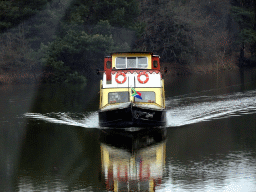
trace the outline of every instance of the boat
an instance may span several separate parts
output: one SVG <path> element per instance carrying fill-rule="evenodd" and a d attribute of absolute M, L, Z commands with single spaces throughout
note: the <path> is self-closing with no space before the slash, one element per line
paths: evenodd
<path fill-rule="evenodd" d="M 154 55 L 150 52 L 117 52 L 105 57 L 104 60 L 104 65 L 103 78 L 100 82 L 99 123 L 100 127 L 161 127 L 166 125 L 165 93 L 164 88 L 164 80 L 160 71 L 160 56 Z"/>

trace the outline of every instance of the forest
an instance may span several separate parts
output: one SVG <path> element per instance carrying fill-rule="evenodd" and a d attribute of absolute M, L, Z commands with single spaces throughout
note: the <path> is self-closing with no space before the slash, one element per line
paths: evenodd
<path fill-rule="evenodd" d="M 84 83 L 95 75 L 95 70 L 103 68 L 103 57 L 113 52 L 130 51 L 148 51 L 161 56 L 161 61 L 163 65 L 173 69 L 181 69 L 181 73 L 173 71 L 178 74 L 190 74 L 198 71 L 209 72 L 217 70 L 232 70 L 239 67 L 251 67 L 256 66 L 256 0 L 135 0 L 31 0 L 0 0 L 0 84 L 9 83 L 15 83 L 36 81 L 52 83 Z"/>

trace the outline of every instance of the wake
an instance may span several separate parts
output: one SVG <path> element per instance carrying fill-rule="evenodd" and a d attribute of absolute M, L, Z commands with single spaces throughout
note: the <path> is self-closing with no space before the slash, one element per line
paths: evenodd
<path fill-rule="evenodd" d="M 174 127 L 197 123 L 205 121 L 211 121 L 217 119 L 227 118 L 237 116 L 252 114 L 256 113 L 256 90 L 252 90 L 254 91 L 240 92 L 226 95 L 208 96 L 188 97 L 178 96 L 173 98 L 167 99 L 166 103 L 167 113 L 166 117 L 167 119 L 167 123 L 166 127 Z M 38 113 L 27 113 L 23 115 L 28 118 L 45 121 L 50 123 L 70 125 L 71 126 L 77 126 L 85 128 L 99 128 L 98 112 L 94 111 L 89 114 L 74 114 L 65 112 L 53 113 L 42 114 Z"/>
<path fill-rule="evenodd" d="M 63 112 L 58 112 L 60 113 L 49 113 L 45 114 L 35 113 L 28 113 L 24 114 L 25 117 L 35 119 L 44 121 L 57 124 L 64 124 L 66 125 L 75 126 L 87 128 L 97 128 L 99 127 L 98 114 L 97 112 L 93 112 L 88 115 L 82 114 L 78 116 L 82 116 L 82 118 L 73 118 L 74 114 L 67 113 Z"/>
<path fill-rule="evenodd" d="M 167 123 L 168 127 L 188 125 L 189 124 L 197 123 L 205 121 L 210 121 L 215 119 L 219 119 L 245 115 L 252 114 L 256 113 L 256 90 L 250 91 L 242 93 L 243 92 L 239 92 L 227 95 L 209 96 L 189 97 L 169 99 L 167 102 L 167 106 L 169 109 L 167 112 Z"/>

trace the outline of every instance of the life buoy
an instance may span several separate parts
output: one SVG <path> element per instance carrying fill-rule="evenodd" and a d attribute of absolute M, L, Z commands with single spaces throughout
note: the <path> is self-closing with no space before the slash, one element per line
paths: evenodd
<path fill-rule="evenodd" d="M 144 71 L 145 72 L 140 72 L 138 76 L 137 77 L 138 81 L 142 84 L 144 84 L 148 82 L 149 80 L 149 75 Z M 145 75 L 146 77 L 147 78 L 143 81 L 140 79 L 141 75 Z"/>
<path fill-rule="evenodd" d="M 115 77 L 116 82 L 119 84 L 123 84 L 125 82 L 127 78 L 125 73 L 123 72 L 118 72 Z M 122 75 L 124 77 L 123 81 L 119 81 L 118 79 L 119 75 Z"/>

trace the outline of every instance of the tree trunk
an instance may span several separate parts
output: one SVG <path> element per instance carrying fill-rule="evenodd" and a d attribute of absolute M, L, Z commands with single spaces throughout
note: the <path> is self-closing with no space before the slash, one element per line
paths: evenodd
<path fill-rule="evenodd" d="M 242 43 L 242 45 L 240 49 L 239 63 L 239 67 L 242 67 L 244 64 L 244 43 Z"/>

